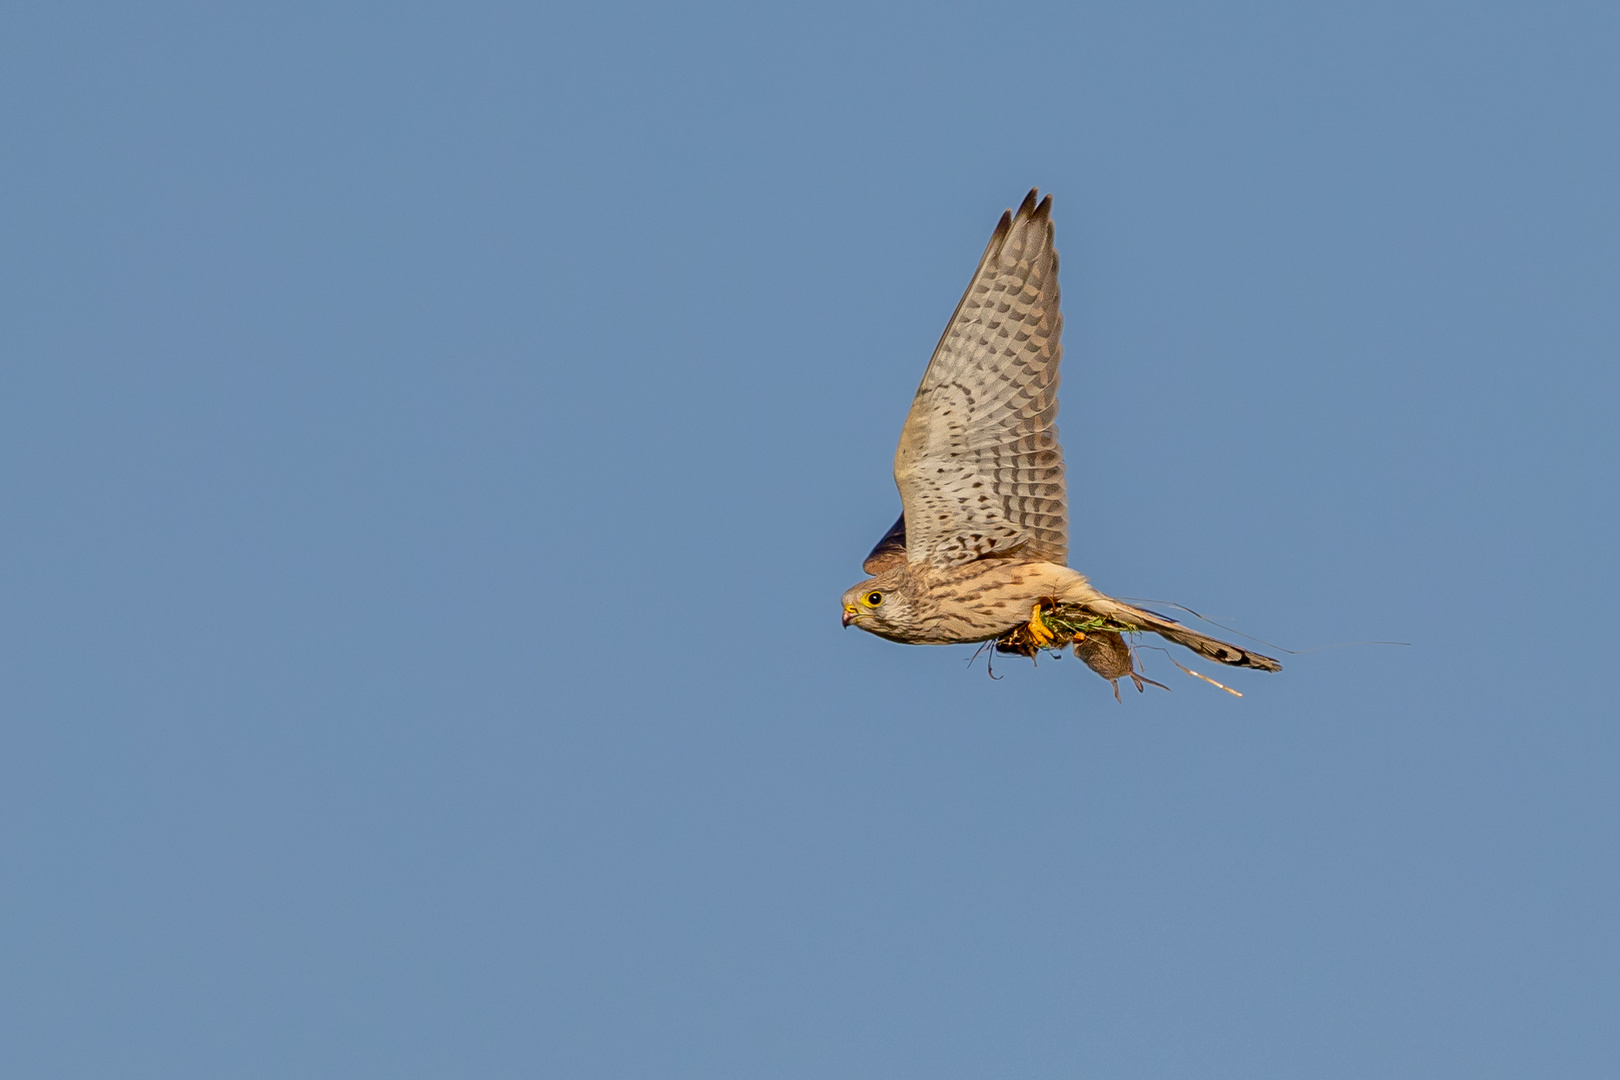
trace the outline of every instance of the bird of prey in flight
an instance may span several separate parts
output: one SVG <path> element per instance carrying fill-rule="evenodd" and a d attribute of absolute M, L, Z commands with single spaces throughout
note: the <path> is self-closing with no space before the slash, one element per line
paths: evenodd
<path fill-rule="evenodd" d="M 1072 645 L 1076 655 L 1111 683 L 1129 675 L 1140 690 L 1143 682 L 1123 633 L 1151 632 L 1224 665 L 1280 671 L 1279 661 L 1191 630 L 1178 621 L 1104 595 L 1067 564 L 1069 529 L 1064 460 L 1056 429 L 1062 324 L 1051 198 L 1031 190 L 1016 212 L 1004 212 L 965 292 L 934 351 L 901 432 L 894 468 L 903 514 L 863 562 L 869 577 L 842 594 L 843 623 L 904 644 L 996 643 L 998 649 L 1033 656 L 1039 650 Z"/>

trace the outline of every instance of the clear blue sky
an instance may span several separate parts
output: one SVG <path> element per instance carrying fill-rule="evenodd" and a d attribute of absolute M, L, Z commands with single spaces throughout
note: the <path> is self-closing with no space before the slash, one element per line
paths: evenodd
<path fill-rule="evenodd" d="M 11 4 L 0 26 L 0 1001 L 0 1074 L 17 1077 L 1366 1078 L 1620 1075 L 1620 687 L 1615 660 L 1620 295 L 1620 11 L 1610 4 L 1039 4 L 1031 6 L 217 5 Z M 1070 462 L 1073 562 L 1110 593 L 1184 603 L 1295 650 L 1371 638 L 1412 642 L 1302 653 L 1275 676 L 1235 672 L 1240 701 L 1145 658 L 1172 690 L 1115 700 L 1079 663 L 1003 663 L 994 683 L 958 649 L 899 647 L 839 626 L 838 597 L 898 508 L 889 463 L 911 392 L 998 215 L 1033 185 L 1054 192 L 1067 324 L 1061 427 Z"/>

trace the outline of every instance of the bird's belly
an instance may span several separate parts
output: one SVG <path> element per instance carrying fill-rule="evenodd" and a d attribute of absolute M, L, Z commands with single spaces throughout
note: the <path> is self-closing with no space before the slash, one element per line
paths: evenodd
<path fill-rule="evenodd" d="M 1054 564 L 982 561 L 942 570 L 931 576 L 921 609 L 916 642 L 932 644 L 970 643 L 993 639 L 1029 621 L 1032 608 L 1043 600 L 1070 600 L 1079 591 L 1090 592 L 1083 575 L 1071 569 Z"/>

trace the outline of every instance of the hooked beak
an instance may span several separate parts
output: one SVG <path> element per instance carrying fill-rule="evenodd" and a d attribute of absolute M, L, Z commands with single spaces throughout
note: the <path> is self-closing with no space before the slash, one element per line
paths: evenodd
<path fill-rule="evenodd" d="M 843 627 L 847 628 L 854 620 L 858 614 L 858 610 L 853 605 L 846 605 L 843 610 L 842 622 Z"/>

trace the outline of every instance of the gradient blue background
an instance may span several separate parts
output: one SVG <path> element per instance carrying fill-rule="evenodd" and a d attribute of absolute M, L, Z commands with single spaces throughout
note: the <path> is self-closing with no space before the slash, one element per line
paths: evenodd
<path fill-rule="evenodd" d="M 840 6 L 226 5 L 10 4 L 0 32 L 0 1015 L 0 1074 L 18 1077 L 1612 1077 L 1620 1073 L 1620 752 L 1615 655 L 1620 294 L 1620 11 L 1608 4 Z M 998 215 L 1034 184 L 1055 192 L 1068 332 L 1061 428 L 1071 463 L 1073 562 L 1111 593 L 1183 602 L 1291 649 L 1391 637 L 1413 643 L 1302 653 L 1279 676 L 1233 673 L 1240 701 L 1145 657 L 1172 692 L 1114 698 L 1077 662 L 965 667 L 966 649 L 901 648 L 838 626 L 838 597 L 898 507 L 888 466 L 911 392 Z"/>

